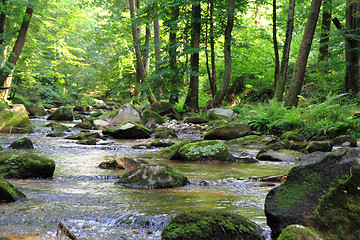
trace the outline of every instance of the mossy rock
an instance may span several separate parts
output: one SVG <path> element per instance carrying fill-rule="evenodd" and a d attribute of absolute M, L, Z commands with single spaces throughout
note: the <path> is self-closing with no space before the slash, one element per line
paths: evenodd
<path fill-rule="evenodd" d="M 230 118 L 228 116 L 217 114 L 213 112 L 209 112 L 207 116 L 210 121 L 213 120 L 221 120 L 230 121 Z"/>
<path fill-rule="evenodd" d="M 245 136 L 246 135 L 251 131 L 250 126 L 246 125 L 247 124 L 234 123 L 230 123 L 228 124 L 223 125 L 211 129 L 205 134 L 204 139 L 207 140 L 213 140 L 217 139 L 222 140 L 229 140 Z"/>
<path fill-rule="evenodd" d="M 150 130 L 141 124 L 135 123 L 130 121 L 126 121 L 120 125 L 113 128 L 107 128 L 102 131 L 104 135 L 109 135 L 117 139 L 140 139 L 149 138 L 151 137 L 150 132 Z"/>
<path fill-rule="evenodd" d="M 62 137 L 66 135 L 64 132 L 60 131 L 55 131 L 55 132 L 47 134 L 46 136 L 49 137 Z"/>
<path fill-rule="evenodd" d="M 46 127 L 50 127 L 52 131 L 60 131 L 71 132 L 71 130 L 66 126 L 62 124 L 56 123 L 50 123 L 46 125 Z"/>
<path fill-rule="evenodd" d="M 180 158 L 179 152 L 180 148 L 187 144 L 193 142 L 190 140 L 185 140 L 168 147 L 158 152 L 156 156 L 157 158 L 171 160 L 179 160 Z"/>
<path fill-rule="evenodd" d="M 24 105 L 16 105 L 11 108 L 12 109 L 5 108 L 0 111 L 0 133 L 33 133 L 32 125 Z"/>
<path fill-rule="evenodd" d="M 205 162 L 215 161 L 226 162 L 234 162 L 235 158 L 231 155 L 227 148 L 225 144 L 219 141 L 213 140 L 205 140 L 200 142 L 190 143 L 185 145 L 179 149 L 179 154 L 182 160 L 188 161 Z"/>
<path fill-rule="evenodd" d="M 298 162 L 298 158 L 305 154 L 298 151 L 296 151 L 288 149 L 281 149 L 277 151 L 271 150 L 269 150 L 265 152 L 261 153 L 256 156 L 256 159 L 264 161 L 276 161 L 283 162 L 296 163 Z"/>
<path fill-rule="evenodd" d="M 311 229 L 310 228 L 299 225 L 291 225 L 287 227 L 284 230 L 277 239 L 278 240 L 321 240 L 321 238 Z"/>
<path fill-rule="evenodd" d="M 186 176 L 178 170 L 170 167 L 164 164 L 147 164 L 131 170 L 123 175 L 115 184 L 119 184 L 120 185 L 131 188 L 171 188 L 185 186 L 189 182 Z"/>
<path fill-rule="evenodd" d="M 325 236 L 325 239 L 339 239 L 356 240 L 360 239 L 360 161 L 354 165 L 348 175 L 344 178 L 338 180 L 334 187 L 330 189 L 320 201 L 315 212 L 315 216 L 311 222 L 312 226 Z"/>
<path fill-rule="evenodd" d="M 73 121 L 74 117 L 73 116 L 73 108 L 72 106 L 68 106 L 66 107 L 61 107 L 59 108 L 47 118 L 47 120 L 64 121 Z"/>
<path fill-rule="evenodd" d="M 159 127 L 161 128 L 156 128 L 154 131 L 153 136 L 156 138 L 164 139 L 169 138 L 176 138 L 178 137 L 175 131 L 172 129 L 165 127 Z"/>
<path fill-rule="evenodd" d="M 22 154 L 6 152 L 2 152 L 0 155 L 0 174 L 6 178 L 17 178 L 21 179 L 28 178 L 48 178 L 52 177 L 55 169 L 55 162 L 49 158 L 29 153 Z"/>
<path fill-rule="evenodd" d="M 185 122 L 187 123 L 200 124 L 208 123 L 209 121 L 209 119 L 205 117 L 199 115 L 197 116 L 190 116 L 185 118 L 184 121 Z"/>
<path fill-rule="evenodd" d="M 337 146 L 341 145 L 344 146 L 353 147 L 357 147 L 357 141 L 352 136 L 348 135 L 343 135 L 330 139 L 332 145 Z"/>
<path fill-rule="evenodd" d="M 165 227 L 162 232 L 161 239 L 164 240 L 220 240 L 258 240 L 262 239 L 262 230 L 258 225 L 245 217 L 237 214 L 224 211 L 192 211 L 190 212 L 180 213 L 170 220 L 170 221 Z"/>
<path fill-rule="evenodd" d="M 308 143 L 306 149 L 305 149 L 308 153 L 317 152 L 315 151 L 326 152 L 331 152 L 333 147 L 331 141 L 313 141 Z"/>
<path fill-rule="evenodd" d="M 169 147 L 175 144 L 174 142 L 166 140 L 158 139 L 156 139 L 150 143 L 149 146 L 152 147 Z"/>
<path fill-rule="evenodd" d="M 119 156 L 121 157 L 117 157 L 111 160 L 105 161 L 99 164 L 99 168 L 104 169 L 126 170 L 132 169 L 140 166 L 143 163 L 133 160 L 135 159 Z"/>
<path fill-rule="evenodd" d="M 159 114 L 156 112 L 146 109 L 147 110 L 144 110 L 143 114 L 142 119 L 144 123 L 148 122 L 150 119 L 154 119 L 157 124 L 163 124 L 165 121 L 163 117 Z"/>
<path fill-rule="evenodd" d="M 96 145 L 97 143 L 97 139 L 95 137 L 91 137 L 89 138 L 83 139 L 76 142 L 77 144 L 86 145 Z"/>
<path fill-rule="evenodd" d="M 101 109 L 100 108 L 97 112 L 90 114 L 90 117 L 93 118 L 98 118 L 104 114 L 104 111 Z"/>
<path fill-rule="evenodd" d="M 280 139 L 285 140 L 300 141 L 304 141 L 305 139 L 305 137 L 298 133 L 291 131 L 286 131 L 288 132 L 284 132 L 280 137 Z"/>
<path fill-rule="evenodd" d="M 24 194 L 16 187 L 12 184 L 6 180 L 1 176 L 0 177 L 0 203 L 8 203 L 16 201 L 22 199 L 26 198 L 25 194 Z"/>
<path fill-rule="evenodd" d="M 82 133 L 71 136 L 66 137 L 66 139 L 79 140 L 83 140 L 95 138 L 100 138 L 100 134 L 96 132 L 84 132 L 86 133 Z"/>
<path fill-rule="evenodd" d="M 276 138 L 268 136 L 249 135 L 247 136 L 246 136 L 230 140 L 229 142 L 228 140 L 228 144 L 235 145 L 245 146 L 250 147 L 262 147 L 276 141 Z"/>
<path fill-rule="evenodd" d="M 34 149 L 34 147 L 32 141 L 28 138 L 22 138 L 10 144 L 9 148 L 14 149 Z"/>
<path fill-rule="evenodd" d="M 38 103 L 30 103 L 32 104 L 27 104 L 26 107 L 27 111 L 28 111 L 30 116 L 43 116 L 47 115 L 47 113 L 43 105 Z"/>
<path fill-rule="evenodd" d="M 90 130 L 93 129 L 93 124 L 89 121 L 85 121 L 83 122 L 78 123 L 73 127 L 77 128 L 86 129 Z"/>
<path fill-rule="evenodd" d="M 89 105 L 76 105 L 73 109 L 74 111 L 83 112 L 89 112 L 91 110 L 91 106 Z"/>

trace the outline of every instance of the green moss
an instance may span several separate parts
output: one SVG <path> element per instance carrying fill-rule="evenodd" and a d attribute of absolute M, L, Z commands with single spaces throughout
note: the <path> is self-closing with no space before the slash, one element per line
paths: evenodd
<path fill-rule="evenodd" d="M 0 128 L 0 132 L 7 133 L 32 133 L 33 131 L 32 126 L 25 108 L 23 105 L 17 105 L 10 109 L 3 109 L 0 113 L 0 120 L 1 124 Z"/>
<path fill-rule="evenodd" d="M 243 146 L 264 146 L 272 142 L 276 141 L 277 140 L 273 137 L 265 136 L 251 135 L 247 135 L 249 136 L 246 136 L 230 140 L 229 142 L 228 140 L 228 144 L 235 144 Z"/>
<path fill-rule="evenodd" d="M 49 137 L 62 137 L 66 135 L 64 132 L 60 131 L 55 131 L 57 132 L 47 134 L 46 136 Z"/>
<path fill-rule="evenodd" d="M 230 121 L 229 117 L 222 115 L 215 114 L 214 112 L 209 112 L 208 116 L 207 116 L 209 120 L 223 120 Z"/>
<path fill-rule="evenodd" d="M 280 137 L 281 139 L 286 140 L 300 141 L 304 141 L 305 139 L 306 138 L 298 133 L 291 131 L 286 131 L 288 132 L 284 132 Z"/>
<path fill-rule="evenodd" d="M 164 118 L 159 114 L 156 112 L 149 110 L 144 110 L 142 118 L 143 118 L 143 122 L 145 122 L 145 123 L 150 119 L 154 119 L 157 124 L 161 124 L 165 122 Z"/>
<path fill-rule="evenodd" d="M 71 136 L 66 137 L 66 139 L 81 140 L 83 140 L 95 138 L 100 138 L 100 134 L 96 132 L 84 132 L 86 133 L 82 133 Z"/>
<path fill-rule="evenodd" d="M 179 151 L 181 147 L 187 144 L 193 142 L 190 140 L 185 140 L 183 141 L 178 143 L 164 149 L 158 152 L 156 156 L 157 158 L 166 159 L 170 160 L 171 159 L 175 160 L 180 158 Z"/>
<path fill-rule="evenodd" d="M 1 176 L 0 177 L 0 203 L 3 202 L 7 203 L 10 202 L 16 201 L 22 199 L 26 197 L 19 189 L 12 184 L 6 180 Z"/>
<path fill-rule="evenodd" d="M 319 239 L 318 237 L 312 229 L 297 225 L 292 225 L 285 228 L 278 238 L 278 240 L 314 240 Z"/>

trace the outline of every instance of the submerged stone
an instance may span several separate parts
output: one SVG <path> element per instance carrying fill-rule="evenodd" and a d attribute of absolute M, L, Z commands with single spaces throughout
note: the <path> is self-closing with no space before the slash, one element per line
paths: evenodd
<path fill-rule="evenodd" d="M 104 135 L 109 135 L 117 139 L 140 139 L 149 138 L 151 137 L 150 132 L 150 130 L 144 126 L 140 124 L 129 121 L 126 121 L 120 125 L 113 128 L 107 128 L 102 131 Z"/>
<path fill-rule="evenodd" d="M 243 216 L 225 211 L 217 211 L 192 211 L 178 214 L 173 218 L 170 221 L 165 227 L 162 232 L 161 239 L 164 240 L 218 240 L 218 239 L 225 240 L 262 240 L 262 229 L 255 223 Z"/>
<path fill-rule="evenodd" d="M 34 149 L 34 147 L 32 141 L 28 138 L 21 138 L 14 142 L 9 146 L 9 148 L 16 149 Z"/>
<path fill-rule="evenodd" d="M 16 187 L 12 184 L 6 180 L 1 176 L 0 177 L 0 203 L 8 203 L 16 201 L 22 199 L 26 198 L 25 194 L 24 194 Z"/>
<path fill-rule="evenodd" d="M 24 105 L 16 105 L 11 108 L 12 109 L 5 108 L 0 111 L 0 133 L 33 133 L 32 125 Z"/>
<path fill-rule="evenodd" d="M 123 175 L 115 184 L 118 184 L 126 187 L 133 188 L 171 188 L 184 186 L 189 182 L 186 176 L 178 170 L 170 167 L 164 164 L 147 164 L 131 170 Z"/>

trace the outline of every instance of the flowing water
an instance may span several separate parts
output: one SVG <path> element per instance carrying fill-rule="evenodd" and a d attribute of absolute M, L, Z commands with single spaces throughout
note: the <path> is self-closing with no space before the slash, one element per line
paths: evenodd
<path fill-rule="evenodd" d="M 35 133 L 22 135 L 0 135 L 0 145 L 6 149 L 10 143 L 24 136 L 28 137 L 33 141 L 35 148 L 33 152 L 40 155 L 45 155 L 55 160 L 56 167 L 53 179 L 43 179 L 9 180 L 26 194 L 26 199 L 13 203 L 0 205 L 0 237 L 19 237 L 39 236 L 44 239 L 54 238 L 58 223 L 62 221 L 80 239 L 94 240 L 104 239 L 108 240 L 123 239 L 160 239 L 162 229 L 175 214 L 188 210 L 213 209 L 226 209 L 243 215 L 258 223 L 262 228 L 267 229 L 263 208 L 266 195 L 275 184 L 264 183 L 252 181 L 250 177 L 286 174 L 290 165 L 278 163 L 264 162 L 254 164 L 236 163 L 192 163 L 176 161 L 160 161 L 153 158 L 155 153 L 161 149 L 135 149 L 131 147 L 149 140 L 108 140 L 94 146 L 77 145 L 75 141 L 58 138 L 44 137 L 51 129 L 44 127 L 48 122 L 44 119 L 32 119 Z M 146 158 L 147 162 L 158 163 L 165 163 L 182 171 L 190 179 L 190 184 L 184 187 L 171 189 L 129 189 L 113 184 L 124 172 L 119 170 L 104 170 L 97 167 L 102 161 L 111 159 L 118 156 L 126 156 L 134 158 Z M 255 155 L 257 150 L 232 148 L 231 152 L 235 155 Z M 195 135 L 181 135 L 180 138 L 202 138 Z M 75 124 L 66 123 L 70 126 Z"/>

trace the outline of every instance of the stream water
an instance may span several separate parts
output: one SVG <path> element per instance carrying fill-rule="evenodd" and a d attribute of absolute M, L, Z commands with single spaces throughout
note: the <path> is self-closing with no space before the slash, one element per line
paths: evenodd
<path fill-rule="evenodd" d="M 10 181 L 24 192 L 27 198 L 13 203 L 0 205 L 0 237 L 20 237 L 39 236 L 44 239 L 54 238 L 58 223 L 62 221 L 80 239 L 94 240 L 104 239 L 108 240 L 123 239 L 160 239 L 162 229 L 175 214 L 188 210 L 215 209 L 226 209 L 243 215 L 258 223 L 262 228 L 267 229 L 263 208 L 266 194 L 275 185 L 252 181 L 249 177 L 255 176 L 259 177 L 273 175 L 286 174 L 291 165 L 271 162 L 263 162 L 254 164 L 234 163 L 192 163 L 176 161 L 160 161 L 153 158 L 155 153 L 161 149 L 135 149 L 131 147 L 149 140 L 112 140 L 93 146 L 78 145 L 74 141 L 61 138 L 50 138 L 44 136 L 51 130 L 44 126 L 49 122 L 44 119 L 32 119 L 35 132 L 31 134 L 19 135 L 0 135 L 0 144 L 4 149 L 8 147 L 10 143 L 24 136 L 28 137 L 33 141 L 35 148 L 33 152 L 40 155 L 45 155 L 55 160 L 56 167 L 53 179 L 33 179 L 19 180 L 11 179 Z M 190 179 L 190 184 L 182 188 L 166 189 L 128 189 L 114 184 L 117 178 L 122 175 L 124 171 L 104 170 L 97 167 L 102 161 L 110 159 L 118 156 L 126 156 L 134 158 L 146 158 L 148 162 L 165 163 L 182 171 Z M 232 154 L 239 156 L 244 154 L 255 155 L 257 149 L 230 148 Z M 203 137 L 198 135 L 179 135 L 183 139 Z M 75 124 L 67 123 L 68 127 Z"/>

